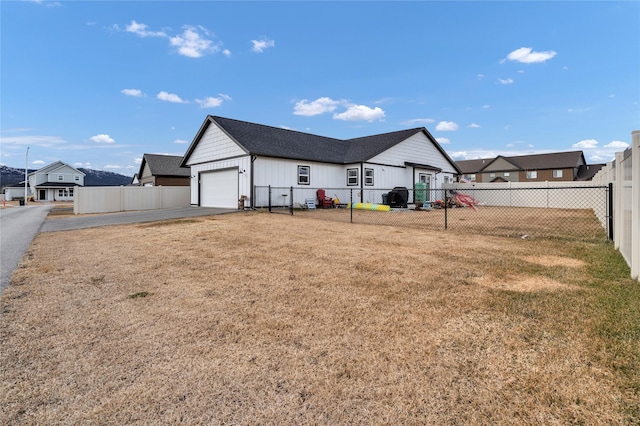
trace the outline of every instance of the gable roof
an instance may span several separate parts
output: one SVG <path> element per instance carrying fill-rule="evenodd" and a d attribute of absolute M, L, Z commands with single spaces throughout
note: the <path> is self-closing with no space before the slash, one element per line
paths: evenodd
<path fill-rule="evenodd" d="M 72 166 L 59 160 L 28 174 L 29 176 L 39 174 L 47 174 L 55 171 L 63 167 L 69 167 L 80 175 L 85 176 L 86 174 L 80 171 Z"/>
<path fill-rule="evenodd" d="M 185 166 L 188 159 L 203 134 L 212 123 L 218 126 L 248 154 L 272 157 L 340 164 L 364 162 L 418 133 L 423 132 L 432 143 L 449 162 L 454 169 L 458 170 L 456 164 L 446 153 L 425 128 L 416 128 L 357 138 L 344 140 L 322 136 L 222 117 L 208 115 L 184 156 L 181 165 Z"/>
<path fill-rule="evenodd" d="M 169 176 L 190 177 L 190 169 L 180 166 L 184 157 L 180 156 L 176 156 L 153 154 L 144 154 L 137 177 L 142 177 L 145 165 L 148 165 L 151 174 L 155 176 Z"/>
<path fill-rule="evenodd" d="M 474 159 L 472 160 L 463 160 L 455 161 L 462 174 L 474 174 L 478 172 L 488 164 L 492 159 Z"/>
<path fill-rule="evenodd" d="M 494 158 L 473 160 L 463 160 L 457 162 L 459 168 L 466 174 L 479 173 L 498 159 L 503 159 L 523 170 L 563 169 L 564 168 L 578 168 L 586 163 L 583 152 L 581 151 L 569 151 L 562 152 L 517 156 L 498 156 Z"/>

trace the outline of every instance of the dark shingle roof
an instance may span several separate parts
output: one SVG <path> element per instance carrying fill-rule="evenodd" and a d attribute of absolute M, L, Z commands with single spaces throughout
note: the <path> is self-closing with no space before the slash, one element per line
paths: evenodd
<path fill-rule="evenodd" d="M 139 175 L 137 176 L 142 176 L 142 171 L 143 173 L 145 163 L 148 165 L 152 175 L 157 176 L 171 176 L 190 177 L 190 168 L 179 167 L 184 157 L 180 156 L 174 156 L 154 154 L 144 154 Z"/>
<path fill-rule="evenodd" d="M 477 173 L 489 163 L 494 159 L 475 159 L 473 160 L 462 160 L 456 161 L 456 163 L 460 169 L 463 174 L 472 174 Z"/>
<path fill-rule="evenodd" d="M 566 152 L 560 152 L 543 154 L 506 157 L 505 158 L 509 161 L 519 166 L 524 170 L 556 169 L 567 168 L 575 168 L 585 163 L 582 151 L 570 151 Z"/>
<path fill-rule="evenodd" d="M 456 169 L 455 164 L 442 149 L 432 136 L 423 128 L 417 128 L 345 140 L 326 137 L 285 129 L 216 116 L 208 116 L 188 150 L 183 159 L 183 165 L 195 147 L 195 143 L 213 121 L 248 153 L 255 155 L 329 163 L 344 164 L 366 161 L 419 132 L 424 132 L 434 145 L 451 164 Z"/>
<path fill-rule="evenodd" d="M 580 181 L 588 181 L 592 180 L 596 173 L 600 171 L 605 164 L 591 164 L 589 165 L 581 165 L 578 170 L 575 180 Z"/>
<path fill-rule="evenodd" d="M 500 157 L 513 164 L 522 170 L 536 170 L 551 169 L 574 168 L 579 167 L 585 163 L 582 151 L 569 151 L 567 152 L 561 152 L 542 154 L 515 156 L 500 156 L 493 158 L 486 159 L 468 160 L 457 161 L 456 163 L 463 173 L 468 174 L 481 172 L 486 167 Z"/>

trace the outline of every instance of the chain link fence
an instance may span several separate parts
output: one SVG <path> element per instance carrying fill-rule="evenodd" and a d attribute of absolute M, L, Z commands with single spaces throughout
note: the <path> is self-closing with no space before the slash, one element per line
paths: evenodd
<path fill-rule="evenodd" d="M 398 188 L 386 189 L 336 188 L 324 189 L 326 202 L 318 199 L 318 188 L 280 187 L 255 187 L 255 208 L 268 210 L 273 213 L 283 213 L 308 217 L 321 220 L 425 229 L 442 230 L 464 234 L 477 234 L 525 238 L 549 238 L 588 241 L 601 241 L 609 239 L 612 231 L 611 190 L 608 186 L 587 186 L 540 188 L 459 188 L 454 186 L 444 189 L 414 189 Z"/>

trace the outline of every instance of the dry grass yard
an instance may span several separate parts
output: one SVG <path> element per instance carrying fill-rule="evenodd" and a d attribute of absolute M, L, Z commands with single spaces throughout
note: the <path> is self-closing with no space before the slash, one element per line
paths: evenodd
<path fill-rule="evenodd" d="M 322 221 L 306 217 L 259 213 L 242 213 L 220 216 L 39 234 L 0 299 L 0 416 L 3 424 L 363 424 L 558 424 L 619 425 L 640 423 L 640 288 L 611 244 L 459 234 L 442 231 Z"/>

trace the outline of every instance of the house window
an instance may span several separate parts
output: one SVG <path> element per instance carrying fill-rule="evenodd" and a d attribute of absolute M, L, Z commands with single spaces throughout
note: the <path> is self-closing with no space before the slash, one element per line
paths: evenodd
<path fill-rule="evenodd" d="M 476 182 L 476 175 L 474 174 L 470 174 L 468 175 L 463 175 L 463 179 L 472 182 Z"/>
<path fill-rule="evenodd" d="M 58 175 L 58 181 L 63 181 L 64 178 L 63 175 Z"/>
<path fill-rule="evenodd" d="M 495 178 L 496 174 L 495 176 L 495 173 L 490 173 L 490 178 Z"/>
<path fill-rule="evenodd" d="M 526 174 L 526 178 L 529 179 L 537 179 L 537 171 L 527 171 Z"/>
<path fill-rule="evenodd" d="M 310 167 L 308 166 L 298 166 L 298 184 L 301 185 L 309 185 L 310 183 Z"/>
<path fill-rule="evenodd" d="M 553 178 L 562 178 L 563 176 L 563 170 L 559 169 L 560 170 L 553 170 Z"/>
<path fill-rule="evenodd" d="M 75 181 L 79 181 L 80 179 L 80 177 L 78 176 L 76 176 L 74 177 Z"/>
<path fill-rule="evenodd" d="M 67 197 L 68 195 L 68 193 L 66 189 L 59 189 L 58 192 L 58 197 Z"/>
<path fill-rule="evenodd" d="M 366 168 L 365 169 L 365 177 L 364 175 L 365 182 L 364 182 L 366 186 L 373 186 L 374 184 L 374 169 Z"/>
<path fill-rule="evenodd" d="M 73 197 L 74 193 L 74 192 L 73 188 L 70 188 L 69 191 L 69 197 Z"/>
<path fill-rule="evenodd" d="M 357 186 L 358 184 L 358 170 L 357 168 L 353 168 L 351 169 L 347 169 L 347 185 L 350 186 Z"/>
<path fill-rule="evenodd" d="M 510 176 L 510 172 L 504 172 L 503 175 L 504 177 L 508 177 Z"/>

